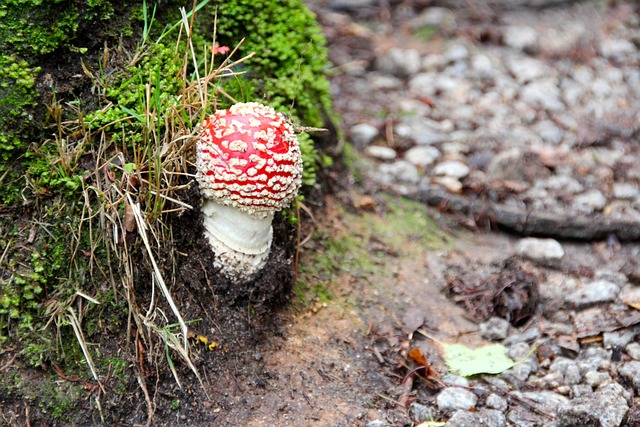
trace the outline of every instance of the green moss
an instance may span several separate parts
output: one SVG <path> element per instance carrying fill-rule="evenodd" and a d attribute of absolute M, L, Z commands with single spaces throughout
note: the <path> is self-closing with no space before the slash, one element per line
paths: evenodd
<path fill-rule="evenodd" d="M 36 105 L 35 84 L 35 75 L 41 70 L 37 67 L 30 67 L 26 61 L 19 59 L 14 56 L 8 56 L 0 55 L 0 175 L 6 171 L 6 162 L 24 146 L 23 140 L 27 132 L 29 126 L 33 124 L 33 115 L 28 112 Z M 10 195 L 4 194 L 5 199 Z"/>
<path fill-rule="evenodd" d="M 241 56 L 255 51 L 255 56 L 242 64 L 247 78 L 252 80 L 254 92 L 238 94 L 241 100 L 255 100 L 269 104 L 277 110 L 287 113 L 294 121 L 306 126 L 323 127 L 332 113 L 332 104 L 326 72 L 329 65 L 327 57 L 326 41 L 313 13 L 299 0 L 286 0 L 275 2 L 267 0 L 232 0 L 216 2 L 218 40 L 221 45 L 235 46 L 240 39 L 245 39 L 239 50 Z M 305 184 L 312 185 L 315 181 L 317 169 L 323 167 L 323 159 L 317 154 L 310 136 L 304 134 L 299 137 L 302 148 L 305 172 L 303 177 Z M 230 84 L 230 80 L 222 83 Z"/>

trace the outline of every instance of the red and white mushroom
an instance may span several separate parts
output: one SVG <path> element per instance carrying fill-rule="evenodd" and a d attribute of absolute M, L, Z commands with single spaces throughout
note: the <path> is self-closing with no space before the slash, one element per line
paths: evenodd
<path fill-rule="evenodd" d="M 216 256 L 215 264 L 227 277 L 236 282 L 250 281 L 266 263 L 273 237 L 272 220 L 275 213 L 290 204 L 300 188 L 302 175 L 302 162 L 299 143 L 292 127 L 283 116 L 270 107 L 253 102 L 236 104 L 227 109 L 217 111 L 204 122 L 202 132 L 196 145 L 196 178 L 204 198 L 203 209 L 205 234 Z"/>

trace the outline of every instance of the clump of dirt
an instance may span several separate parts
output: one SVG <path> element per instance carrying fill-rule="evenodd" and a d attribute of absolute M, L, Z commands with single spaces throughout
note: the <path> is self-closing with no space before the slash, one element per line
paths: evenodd
<path fill-rule="evenodd" d="M 476 321 L 484 321 L 494 315 L 505 319 L 515 326 L 521 326 L 531 319 L 536 311 L 539 301 L 538 283 L 544 278 L 544 274 L 534 267 L 531 263 L 515 257 L 504 260 L 490 264 L 488 268 L 478 265 L 471 269 L 466 264 L 463 268 L 455 267 L 449 270 L 447 274 L 447 286 L 445 290 L 451 299 L 466 309 L 470 316 Z"/>

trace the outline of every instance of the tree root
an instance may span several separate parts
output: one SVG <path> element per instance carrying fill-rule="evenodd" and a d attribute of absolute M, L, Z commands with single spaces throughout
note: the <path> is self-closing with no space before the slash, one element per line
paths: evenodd
<path fill-rule="evenodd" d="M 635 241 L 640 240 L 640 221 L 629 218 L 611 218 L 602 214 L 584 215 L 571 213 L 565 214 L 540 211 L 531 211 L 517 207 L 498 204 L 485 200 L 471 200 L 461 196 L 451 194 L 439 187 L 430 186 L 417 191 L 414 197 L 420 201 L 445 212 L 453 212 L 473 216 L 477 223 L 483 224 L 488 222 L 493 226 L 519 234 L 527 236 L 553 237 L 559 239 L 572 239 L 586 241 L 602 240 L 614 236 L 621 241 Z"/>

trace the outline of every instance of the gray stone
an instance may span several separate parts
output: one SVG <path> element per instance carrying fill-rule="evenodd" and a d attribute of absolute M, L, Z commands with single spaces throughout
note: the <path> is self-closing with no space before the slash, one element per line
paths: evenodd
<path fill-rule="evenodd" d="M 603 343 L 606 348 L 612 348 L 613 346 L 624 347 L 632 341 L 634 340 L 637 334 L 637 330 L 634 327 L 610 332 L 603 332 Z"/>
<path fill-rule="evenodd" d="M 577 384 L 571 387 L 571 395 L 573 399 L 580 397 L 593 394 L 593 389 L 589 386 L 585 384 Z"/>
<path fill-rule="evenodd" d="M 381 73 L 371 72 L 366 75 L 367 82 L 373 89 L 378 90 L 394 90 L 401 89 L 403 85 L 403 81 L 396 77 Z"/>
<path fill-rule="evenodd" d="M 600 269 L 596 271 L 594 276 L 595 280 L 606 280 L 614 283 L 621 287 L 628 283 L 627 276 L 623 273 L 607 269 Z"/>
<path fill-rule="evenodd" d="M 559 144 L 564 138 L 564 131 L 553 122 L 549 120 L 544 120 L 537 123 L 533 127 L 537 134 L 541 137 L 544 142 L 555 145 Z"/>
<path fill-rule="evenodd" d="M 566 405 L 560 408 L 557 421 L 559 427 L 573 427 L 577 426 L 594 427 L 617 427 L 621 425 L 629 409 L 628 400 L 628 392 L 620 385 L 616 383 L 607 383 L 599 387 L 596 392 L 583 395 L 575 398 Z"/>
<path fill-rule="evenodd" d="M 585 214 L 590 214 L 596 211 L 600 211 L 607 205 L 607 200 L 602 193 L 598 190 L 590 190 L 576 196 L 573 201 L 573 206 L 579 211 Z"/>
<path fill-rule="evenodd" d="M 407 138 L 420 145 L 431 145 L 447 140 L 447 135 L 439 128 L 440 124 L 432 120 L 425 118 L 410 118 L 402 121 L 394 127 L 394 133 L 401 138 Z"/>
<path fill-rule="evenodd" d="M 446 427 L 480 427 L 484 426 L 499 427 L 504 427 L 506 424 L 505 416 L 501 412 L 496 410 L 483 408 L 476 412 L 468 412 L 460 410 L 455 413 L 444 425 Z"/>
<path fill-rule="evenodd" d="M 634 342 L 632 342 L 627 345 L 625 349 L 626 353 L 632 358 L 636 360 L 640 360 L 640 343 Z"/>
<path fill-rule="evenodd" d="M 549 76 L 550 70 L 546 64 L 536 59 L 527 57 L 513 57 L 507 64 L 509 70 L 513 75 L 518 83 L 523 84 L 544 76 Z"/>
<path fill-rule="evenodd" d="M 428 406 L 420 404 L 416 402 L 412 402 L 409 407 L 409 414 L 412 421 L 416 423 L 422 423 L 434 419 L 434 412 L 432 408 Z"/>
<path fill-rule="evenodd" d="M 339 10 L 344 9 L 358 9 L 362 7 L 366 7 L 374 4 L 376 0 L 332 0 L 329 6 L 330 8 Z"/>
<path fill-rule="evenodd" d="M 366 147 L 365 152 L 368 156 L 376 159 L 386 161 L 393 160 L 398 156 L 395 150 L 389 147 L 372 145 Z"/>
<path fill-rule="evenodd" d="M 566 296 L 565 301 L 577 308 L 581 308 L 598 303 L 614 301 L 618 295 L 619 289 L 618 285 L 609 281 L 603 280 L 599 280 L 581 284 L 581 286 Z"/>
<path fill-rule="evenodd" d="M 465 388 L 470 386 L 469 380 L 467 378 L 449 373 L 447 373 L 443 376 L 442 381 L 443 383 L 448 386 L 456 386 L 463 387 Z"/>
<path fill-rule="evenodd" d="M 542 426 L 549 427 L 549 419 L 541 414 L 536 413 L 520 405 L 515 405 L 507 412 L 507 420 L 510 426 L 525 427 L 538 427 Z"/>
<path fill-rule="evenodd" d="M 565 384 L 570 386 L 578 384 L 582 381 L 582 375 L 579 368 L 574 364 L 569 364 L 566 368 L 564 372 L 563 377 Z"/>
<path fill-rule="evenodd" d="M 351 141 L 357 146 L 365 146 L 371 143 L 375 139 L 378 134 L 378 129 L 374 126 L 370 124 L 366 123 L 362 123 L 352 126 L 350 130 Z"/>
<path fill-rule="evenodd" d="M 419 52 L 414 49 L 405 49 L 393 47 L 379 57 L 376 63 L 376 66 L 379 71 L 401 77 L 404 77 L 412 75 L 418 72 L 421 68 L 422 60 Z"/>
<path fill-rule="evenodd" d="M 612 188 L 613 192 L 613 196 L 618 199 L 634 199 L 640 195 L 640 191 L 635 183 L 614 183 Z"/>
<path fill-rule="evenodd" d="M 470 171 L 469 167 L 461 161 L 453 160 L 449 160 L 437 164 L 434 170 L 434 175 L 441 175 L 453 177 L 459 179 L 466 177 Z"/>
<path fill-rule="evenodd" d="M 539 283 L 539 292 L 540 298 L 546 301 L 563 301 L 567 294 L 577 288 L 581 284 L 576 278 L 557 272 L 549 272 L 546 279 Z"/>
<path fill-rule="evenodd" d="M 546 189 L 560 191 L 565 193 L 574 194 L 579 193 L 583 191 L 583 187 L 578 181 L 573 178 L 569 176 L 563 175 L 555 175 L 540 181 L 536 183 L 536 185 Z"/>
<path fill-rule="evenodd" d="M 627 285 L 623 286 L 618 296 L 619 300 L 628 305 L 635 304 L 640 304 L 640 287 L 633 285 Z"/>
<path fill-rule="evenodd" d="M 600 51 L 605 57 L 618 60 L 622 60 L 626 55 L 634 54 L 636 52 L 636 48 L 634 44 L 628 40 L 622 39 L 603 39 L 600 44 Z"/>
<path fill-rule="evenodd" d="M 531 342 L 541 337 L 541 332 L 539 328 L 535 327 L 532 327 L 519 334 L 511 334 L 508 338 L 504 340 L 503 344 L 511 348 L 515 348 L 514 345 L 518 343 L 524 343 Z M 518 349 L 526 353 L 522 353 L 522 357 L 525 357 L 529 350 L 524 350 L 527 348 L 523 346 Z"/>
<path fill-rule="evenodd" d="M 381 420 L 377 419 L 369 422 L 364 426 L 366 427 L 388 427 L 388 424 Z"/>
<path fill-rule="evenodd" d="M 404 158 L 411 163 L 420 168 L 426 168 L 434 164 L 435 162 L 441 154 L 439 150 L 433 146 L 425 145 L 418 146 L 414 146 L 405 152 Z"/>
<path fill-rule="evenodd" d="M 378 173 L 375 178 L 380 182 L 384 184 L 390 185 L 398 182 L 402 183 L 417 184 L 420 179 L 419 173 L 414 165 L 404 160 L 399 160 L 390 164 L 380 164 L 378 168 Z"/>
<path fill-rule="evenodd" d="M 409 22 L 409 27 L 413 30 L 418 30 L 425 27 L 433 27 L 446 29 L 449 28 L 454 28 L 456 25 L 456 21 L 455 14 L 450 9 L 442 7 L 428 7 Z"/>
<path fill-rule="evenodd" d="M 533 403 L 538 409 L 546 413 L 552 414 L 556 414 L 558 410 L 569 402 L 568 398 L 552 391 L 546 391 L 519 392 L 513 392 L 514 395 L 519 395 L 526 400 Z"/>
<path fill-rule="evenodd" d="M 487 56 L 482 54 L 478 54 L 474 55 L 471 61 L 471 66 L 474 71 L 479 74 L 483 76 L 490 76 L 494 68 L 491 59 Z"/>
<path fill-rule="evenodd" d="M 476 406 L 477 400 L 477 396 L 469 390 L 457 387 L 450 387 L 441 391 L 438 395 L 436 401 L 438 408 L 442 411 L 464 410 L 468 410 Z"/>
<path fill-rule="evenodd" d="M 561 244 L 557 241 L 553 239 L 529 238 L 524 238 L 519 241 L 516 248 L 516 253 L 523 257 L 542 264 L 554 264 L 559 262 L 564 256 L 564 251 Z"/>
<path fill-rule="evenodd" d="M 539 378 L 530 379 L 529 384 L 537 388 L 550 389 L 555 389 L 563 384 L 564 379 L 562 374 L 558 371 L 552 371 L 547 374 Z"/>
<path fill-rule="evenodd" d="M 508 335 L 510 324 L 507 320 L 502 318 L 496 317 L 492 317 L 485 322 L 480 323 L 479 327 L 481 335 L 485 338 L 490 340 L 497 341 L 505 339 Z"/>
<path fill-rule="evenodd" d="M 464 45 L 460 44 L 454 44 L 445 51 L 443 55 L 446 61 L 450 62 L 454 62 L 468 59 L 469 54 L 467 49 Z"/>
<path fill-rule="evenodd" d="M 452 193 L 460 193 L 462 189 L 462 184 L 457 178 L 449 176 L 444 176 L 440 177 L 434 177 L 431 181 L 432 183 L 440 185 L 448 191 Z"/>
<path fill-rule="evenodd" d="M 592 388 L 596 388 L 602 384 L 611 381 L 611 377 L 608 373 L 604 372 L 593 371 L 585 372 L 584 378 L 584 382 Z"/>
<path fill-rule="evenodd" d="M 492 393 L 487 396 L 485 403 L 487 407 L 498 410 L 504 413 L 508 408 L 508 403 L 506 399 L 499 395 L 494 393 Z"/>
<path fill-rule="evenodd" d="M 640 392 L 640 361 L 633 360 L 624 363 L 618 367 L 618 374 L 623 378 L 633 384 L 633 386 L 637 393 Z"/>
<path fill-rule="evenodd" d="M 551 111 L 560 111 L 565 108 L 564 104 L 561 100 L 561 93 L 555 81 L 549 79 L 544 80 L 537 80 L 528 84 L 522 88 L 521 93 L 522 100 L 533 108 L 542 108 Z"/>
<path fill-rule="evenodd" d="M 537 32 L 534 28 L 521 25 L 513 25 L 504 29 L 503 34 L 503 40 L 506 45 L 513 48 L 523 50 L 532 49 L 537 46 L 538 38 Z"/>

